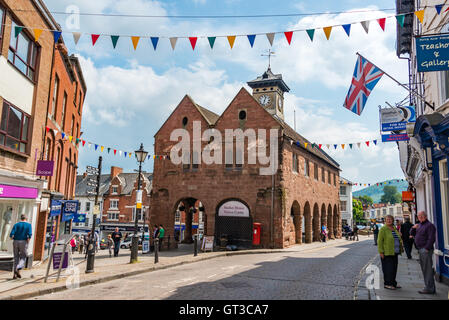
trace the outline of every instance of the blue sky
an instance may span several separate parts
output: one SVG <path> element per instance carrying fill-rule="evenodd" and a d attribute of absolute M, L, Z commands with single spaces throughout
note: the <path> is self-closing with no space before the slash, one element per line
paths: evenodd
<path fill-rule="evenodd" d="M 199 38 L 194 52 L 187 39 L 179 39 L 173 52 L 167 37 L 180 36 L 205 36 L 262 33 L 321 27 L 383 17 L 395 13 L 378 9 L 395 8 L 395 1 L 281 1 L 273 7 L 273 1 L 211 0 L 154 1 L 137 0 L 44 0 L 51 11 L 66 11 L 67 6 L 75 4 L 82 13 L 109 13 L 151 15 L 250 15 L 300 13 L 347 12 L 342 14 L 257 19 L 253 18 L 211 19 L 139 18 L 81 16 L 78 30 L 67 24 L 67 15 L 54 14 L 64 31 L 63 36 L 69 51 L 79 56 L 88 87 L 82 125 L 83 139 L 127 152 L 136 150 L 142 142 L 148 152 L 153 153 L 154 135 L 185 94 L 189 94 L 199 104 L 219 114 L 223 111 L 242 86 L 248 88 L 246 82 L 262 74 L 267 69 L 267 58 L 260 56 L 270 46 L 265 36 L 257 36 L 253 49 L 246 38 L 238 37 L 232 50 L 225 38 L 217 38 L 214 49 L 210 49 L 207 38 Z M 327 144 L 346 144 L 380 138 L 378 106 L 402 101 L 408 93 L 386 77 L 382 78 L 368 100 L 365 110 L 360 117 L 342 107 L 352 77 L 357 51 L 403 82 L 407 81 L 407 63 L 395 56 L 396 22 L 388 18 L 385 33 L 374 20 L 367 35 L 360 24 L 353 24 L 349 39 L 341 27 L 333 28 L 330 40 L 326 40 L 323 30 L 316 30 L 315 39 L 311 43 L 305 32 L 295 33 L 290 47 L 282 34 L 277 34 L 272 49 L 277 54 L 272 60 L 272 72 L 281 74 L 291 90 L 285 97 L 285 120 L 293 127 L 293 114 L 296 109 L 297 131 L 313 142 Z M 396 143 L 378 143 L 379 146 L 340 150 L 325 150 L 341 164 L 342 176 L 355 182 L 372 183 L 392 178 L 403 178 Z M 105 172 L 112 164 L 130 172 L 138 167 L 135 158 L 127 158 L 88 149 L 87 145 L 80 149 L 78 174 L 82 173 L 87 165 L 96 165 L 99 155 L 103 155 Z M 114 51 L 109 37 L 101 37 L 93 48 L 89 36 L 83 35 L 75 47 L 70 31 L 124 35 L 149 36 L 161 36 L 156 52 L 148 39 L 141 39 L 135 52 L 129 37 L 121 37 Z M 148 159 L 143 166 L 145 170 L 152 171 L 153 161 Z M 368 12 L 348 13 L 348 11 L 372 10 Z"/>

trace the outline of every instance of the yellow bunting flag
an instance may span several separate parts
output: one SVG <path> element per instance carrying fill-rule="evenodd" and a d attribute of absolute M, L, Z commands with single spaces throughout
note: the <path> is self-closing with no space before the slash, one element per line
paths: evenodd
<path fill-rule="evenodd" d="M 104 148 L 104 146 L 101 146 L 101 152 L 103 152 Z"/>
<path fill-rule="evenodd" d="M 129 154 L 129 157 L 133 156 L 132 155 L 131 151 Z"/>
<path fill-rule="evenodd" d="M 34 29 L 35 41 L 36 42 L 37 42 L 43 31 L 44 30 L 38 29 Z"/>
<path fill-rule="evenodd" d="M 237 36 L 228 36 L 227 38 L 230 45 L 231 49 L 233 48 L 236 37 Z"/>
<path fill-rule="evenodd" d="M 138 43 L 140 39 L 140 37 L 134 36 L 131 37 L 134 48 L 135 51 L 137 48 Z"/>
<path fill-rule="evenodd" d="M 332 26 L 328 26 L 330 27 L 324 27 L 323 29 L 326 36 L 327 40 L 329 40 L 332 29 Z"/>
<path fill-rule="evenodd" d="M 342 150 L 343 148 L 344 150 L 345 144 L 340 145 L 342 146 Z"/>
<path fill-rule="evenodd" d="M 424 10 L 419 10 L 421 11 L 416 11 L 414 12 L 415 14 L 418 18 L 422 25 L 424 16 Z"/>
<path fill-rule="evenodd" d="M 305 148 L 307 148 L 308 143 L 305 143 Z"/>
<path fill-rule="evenodd" d="M 154 160 L 156 156 L 154 154 L 153 158 Z"/>
<path fill-rule="evenodd" d="M 73 137 L 72 136 L 68 136 L 70 143 L 72 141 Z"/>

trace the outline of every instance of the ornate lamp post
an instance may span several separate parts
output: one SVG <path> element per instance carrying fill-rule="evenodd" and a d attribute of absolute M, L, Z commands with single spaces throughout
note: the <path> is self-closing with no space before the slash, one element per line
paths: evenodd
<path fill-rule="evenodd" d="M 142 203 L 137 201 L 136 205 L 135 226 L 135 231 L 132 240 L 131 258 L 130 261 L 132 263 L 137 262 L 138 258 L 138 217 L 141 212 L 142 208 Z M 142 164 L 145 160 L 148 154 L 148 152 L 143 149 L 143 143 L 142 143 L 139 150 L 135 151 L 136 158 L 139 163 L 138 182 L 137 187 L 136 200 L 140 192 L 141 178 L 141 170 Z M 142 237 L 144 233 L 144 229 L 142 235 Z"/>

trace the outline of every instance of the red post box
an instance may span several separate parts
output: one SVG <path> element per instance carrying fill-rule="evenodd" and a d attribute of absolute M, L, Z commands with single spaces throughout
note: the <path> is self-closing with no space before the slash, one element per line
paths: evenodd
<path fill-rule="evenodd" d="M 261 224 L 259 223 L 254 223 L 253 226 L 253 245 L 260 245 L 261 233 Z"/>

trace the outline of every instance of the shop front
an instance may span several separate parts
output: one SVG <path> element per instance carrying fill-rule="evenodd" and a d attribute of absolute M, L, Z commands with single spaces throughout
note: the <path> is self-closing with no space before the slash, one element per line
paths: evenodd
<path fill-rule="evenodd" d="M 9 235 L 15 223 L 19 222 L 22 214 L 23 214 L 27 217 L 27 221 L 32 224 L 33 236 L 30 241 L 28 247 L 28 253 L 29 261 L 32 261 L 34 242 L 34 234 L 36 217 L 39 200 L 39 183 L 36 183 L 36 187 L 28 187 L 11 184 L 0 184 L 0 258 L 3 262 L 8 261 L 13 258 L 13 240 L 10 239 Z"/>
<path fill-rule="evenodd" d="M 417 120 L 415 127 L 414 133 L 421 146 L 424 151 L 427 170 L 431 171 L 432 189 L 431 195 L 433 204 L 433 222 L 437 230 L 437 237 L 435 247 L 435 261 L 437 276 L 440 280 L 449 284 L 449 174 L 448 160 L 449 158 L 449 116 L 444 116 L 439 113 L 433 113 L 435 114 L 420 116 Z"/>

